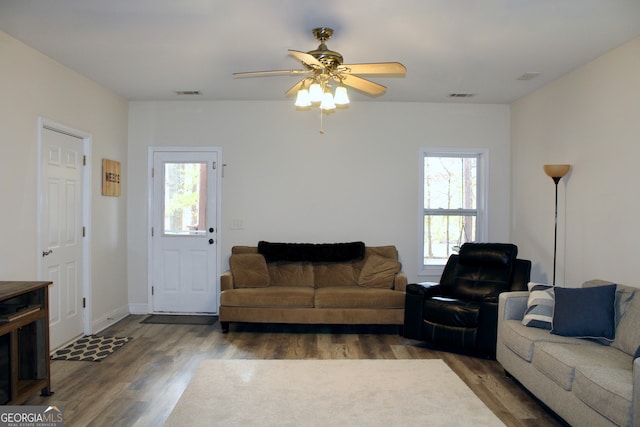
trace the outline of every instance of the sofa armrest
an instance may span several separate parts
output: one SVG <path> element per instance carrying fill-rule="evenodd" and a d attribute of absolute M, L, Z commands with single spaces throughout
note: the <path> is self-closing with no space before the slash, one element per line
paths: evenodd
<path fill-rule="evenodd" d="M 440 287 L 437 282 L 429 283 L 425 283 L 420 284 L 414 283 L 406 285 L 405 300 L 405 304 L 403 330 L 403 337 L 411 339 L 422 340 L 424 301 L 426 298 L 430 298 L 433 294 L 438 294 Z"/>
<path fill-rule="evenodd" d="M 499 305 L 498 318 L 504 320 L 522 320 L 526 311 L 529 293 L 528 291 L 517 291 L 513 292 L 504 292 L 499 295 Z"/>
<path fill-rule="evenodd" d="M 220 277 L 220 290 L 221 292 L 225 290 L 232 289 L 234 288 L 234 285 L 233 276 L 230 270 L 226 270 Z"/>
<path fill-rule="evenodd" d="M 397 273 L 394 279 L 393 285 L 393 289 L 397 291 L 405 292 L 408 283 L 408 279 L 406 275 L 402 272 L 398 272 L 400 273 Z"/>
<path fill-rule="evenodd" d="M 442 295 L 442 286 L 437 282 L 422 282 L 420 283 L 414 283 L 407 285 L 406 289 L 406 293 L 412 295 L 418 296 L 422 299 L 429 299 L 435 296 Z"/>
<path fill-rule="evenodd" d="M 632 425 L 636 427 L 640 426 L 640 357 L 636 357 L 633 361 L 633 373 L 632 406 Z"/>

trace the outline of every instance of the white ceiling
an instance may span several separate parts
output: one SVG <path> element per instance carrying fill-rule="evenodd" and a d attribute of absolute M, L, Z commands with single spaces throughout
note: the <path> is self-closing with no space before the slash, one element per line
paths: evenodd
<path fill-rule="evenodd" d="M 307 52 L 318 46 L 310 30 L 324 25 L 335 30 L 333 38 L 327 42 L 329 49 L 340 52 L 347 63 L 399 61 L 409 69 L 405 77 L 368 77 L 389 88 L 383 96 L 374 98 L 351 91 L 351 100 L 440 102 L 509 103 L 640 35 L 640 0 L 242 0 L 0 0 L 0 29 L 17 39 L 131 100 L 160 100 L 185 99 L 174 94 L 176 90 L 199 90 L 203 94 L 196 99 L 219 100 L 285 100 L 284 92 L 299 79 L 291 76 L 233 78 L 232 72 L 298 68 L 298 64 L 287 52 L 288 48 Z M 526 82 L 517 78 L 526 72 L 541 72 L 537 78 Z M 449 93 L 475 93 L 472 99 L 451 99 Z"/>

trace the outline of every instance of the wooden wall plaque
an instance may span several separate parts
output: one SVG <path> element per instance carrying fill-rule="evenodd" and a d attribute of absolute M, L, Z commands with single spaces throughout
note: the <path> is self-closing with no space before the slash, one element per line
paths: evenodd
<path fill-rule="evenodd" d="M 102 162 L 102 195 L 107 196 L 121 196 L 121 165 L 118 161 L 103 159 Z"/>

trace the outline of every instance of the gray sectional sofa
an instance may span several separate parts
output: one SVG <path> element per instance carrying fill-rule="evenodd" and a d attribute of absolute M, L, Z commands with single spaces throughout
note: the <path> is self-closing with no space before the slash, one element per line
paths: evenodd
<path fill-rule="evenodd" d="M 496 359 L 506 371 L 551 409 L 569 423 L 576 426 L 640 426 L 640 363 L 638 347 L 640 343 L 640 289 L 617 284 L 613 301 L 615 339 L 609 341 L 581 338 L 553 333 L 548 329 L 523 325 L 522 320 L 528 310 L 529 292 L 512 292 L 500 294 L 499 302 L 498 334 Z M 583 304 L 576 306 L 582 317 L 589 319 L 595 315 L 592 307 Z M 584 283 L 582 288 L 603 286 L 612 282 L 596 280 Z"/>

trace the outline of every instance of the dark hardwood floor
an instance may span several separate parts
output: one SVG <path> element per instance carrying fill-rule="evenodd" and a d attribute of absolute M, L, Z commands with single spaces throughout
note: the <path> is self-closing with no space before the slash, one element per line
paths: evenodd
<path fill-rule="evenodd" d="M 25 405 L 63 405 L 66 426 L 161 426 L 180 397 L 200 361 L 208 359 L 443 359 L 499 418 L 508 426 L 557 426 L 564 425 L 551 415 L 522 388 L 506 376 L 500 365 L 494 361 L 429 349 L 424 344 L 398 336 L 396 327 L 318 326 L 232 324 L 229 334 L 222 334 L 220 326 L 147 324 L 139 323 L 147 316 L 131 315 L 101 333 L 105 336 L 131 336 L 133 340 L 101 362 L 52 361 L 52 388 L 55 393 L 52 397 L 33 396 Z"/>

